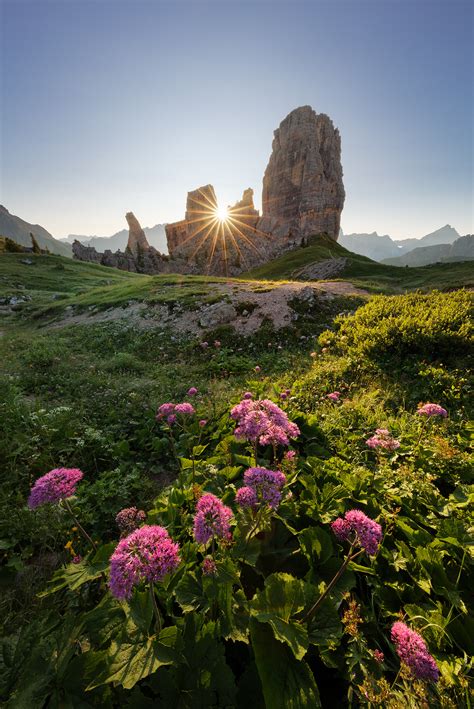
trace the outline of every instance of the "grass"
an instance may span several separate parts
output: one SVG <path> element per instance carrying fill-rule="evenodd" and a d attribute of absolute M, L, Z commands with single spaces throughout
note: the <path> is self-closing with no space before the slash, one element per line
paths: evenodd
<path fill-rule="evenodd" d="M 413 290 L 430 290 L 434 288 L 442 290 L 461 287 L 470 287 L 474 285 L 472 262 L 463 262 L 448 264 L 438 264 L 414 268 L 405 268 L 381 264 L 351 252 L 325 236 L 313 237 L 312 243 L 307 247 L 288 252 L 280 257 L 262 266 L 245 273 L 242 277 L 258 280 L 298 280 L 298 271 L 311 264 L 330 258 L 346 258 L 348 262 L 341 277 L 333 280 L 347 280 L 360 287 L 375 293 L 400 293 Z"/>

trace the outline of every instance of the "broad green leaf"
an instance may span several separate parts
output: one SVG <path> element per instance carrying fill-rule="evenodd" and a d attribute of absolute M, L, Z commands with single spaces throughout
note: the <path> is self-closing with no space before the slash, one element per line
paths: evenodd
<path fill-rule="evenodd" d="M 303 660 L 297 660 L 286 646 L 275 639 L 271 627 L 252 618 L 250 622 L 252 646 L 265 700 L 265 705 L 272 709 L 318 709 L 321 705 L 318 688 L 311 670 Z"/>
<path fill-rule="evenodd" d="M 150 626 L 153 615 L 153 605 L 151 596 L 149 590 L 139 591 L 135 590 L 129 604 L 131 617 L 136 626 L 144 633 L 147 634 Z"/>
<path fill-rule="evenodd" d="M 331 537 L 325 530 L 320 527 L 309 527 L 301 531 L 298 536 L 299 541 L 302 551 L 312 564 L 316 557 L 319 563 L 324 563 L 330 557 L 333 552 L 333 543 Z"/>
<path fill-rule="evenodd" d="M 103 684 L 114 682 L 121 685 L 126 689 L 131 689 L 136 683 L 154 672 L 162 665 L 169 665 L 177 660 L 177 654 L 173 647 L 177 639 L 177 628 L 166 628 L 160 634 L 158 638 L 150 637 L 139 643 L 121 642 L 113 642 L 108 650 L 100 653 L 102 667 L 86 689 L 90 690 Z"/>

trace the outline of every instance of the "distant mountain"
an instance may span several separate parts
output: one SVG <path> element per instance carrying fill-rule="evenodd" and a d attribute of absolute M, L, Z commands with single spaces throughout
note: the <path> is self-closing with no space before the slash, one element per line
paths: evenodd
<path fill-rule="evenodd" d="M 342 230 L 337 242 L 354 253 L 368 257 L 376 261 L 385 262 L 389 259 L 396 259 L 416 249 L 444 244 L 448 245 L 454 243 L 461 235 L 449 224 L 421 238 L 410 238 L 399 240 L 395 240 L 388 235 L 379 236 L 376 231 L 369 234 L 362 233 L 344 234 Z M 434 251 L 431 255 L 434 259 L 436 255 Z"/>
<path fill-rule="evenodd" d="M 362 233 L 342 234 L 339 236 L 338 243 L 350 251 L 357 254 L 365 256 L 377 261 L 381 261 L 384 259 L 396 257 L 400 254 L 400 250 L 395 241 L 388 235 L 380 235 L 376 232 L 370 233 Z"/>
<path fill-rule="evenodd" d="M 418 239 L 412 238 L 401 240 L 397 240 L 396 243 L 401 249 L 401 253 L 404 254 L 415 248 L 443 244 L 451 244 L 455 241 L 460 238 L 460 234 L 448 224 L 443 227 Z"/>
<path fill-rule="evenodd" d="M 410 250 L 405 254 L 396 258 L 385 259 L 382 263 L 389 265 L 400 266 L 423 266 L 435 263 L 444 262 L 450 262 L 474 260 L 474 235 L 467 235 L 456 239 L 452 244 L 436 244 L 428 246 L 423 246 Z"/>
<path fill-rule="evenodd" d="M 0 235 L 10 238 L 20 245 L 30 247 L 31 243 L 30 233 L 32 232 L 41 248 L 46 248 L 52 253 L 72 258 L 72 250 L 71 246 L 56 239 L 45 229 L 41 225 L 28 223 L 19 217 L 11 214 L 4 206 L 0 205 Z"/>
<path fill-rule="evenodd" d="M 128 240 L 128 230 L 124 229 L 108 237 L 77 235 L 71 234 L 60 240 L 64 243 L 66 242 L 71 244 L 76 239 L 86 246 L 94 247 L 97 251 L 102 253 L 109 248 L 113 252 L 119 249 L 123 251 L 126 248 Z M 149 244 L 162 253 L 168 253 L 165 229 L 165 225 L 158 224 L 150 228 L 145 226 L 144 230 Z"/>

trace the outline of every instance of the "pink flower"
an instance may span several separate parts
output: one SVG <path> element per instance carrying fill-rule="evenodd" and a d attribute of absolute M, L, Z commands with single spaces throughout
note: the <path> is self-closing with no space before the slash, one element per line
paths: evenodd
<path fill-rule="evenodd" d="M 341 395 L 341 393 L 337 391 L 335 391 L 327 395 L 327 398 L 334 402 L 338 402 Z"/>
<path fill-rule="evenodd" d="M 288 394 L 286 392 L 282 392 L 281 394 L 280 392 L 280 397 L 282 400 L 286 400 L 288 398 Z"/>
<path fill-rule="evenodd" d="M 202 427 L 203 427 L 207 424 L 207 420 L 203 419 L 202 418 L 199 422 L 199 426 Z"/>
<path fill-rule="evenodd" d="M 296 458 L 296 451 L 293 450 L 289 450 L 285 452 L 284 457 L 287 460 L 292 460 Z"/>
<path fill-rule="evenodd" d="M 261 370 L 260 366 L 258 364 L 256 367 L 255 365 L 254 371 L 257 373 L 259 373 Z"/>
<path fill-rule="evenodd" d="M 167 574 L 175 570 L 180 563 L 179 550 L 179 545 L 173 542 L 165 528 L 157 525 L 146 525 L 136 530 L 119 542 L 110 559 L 110 577 L 109 584 L 111 592 L 115 597 L 121 600 L 130 598 L 134 587 L 144 581 L 154 582 L 162 581 Z"/>
<path fill-rule="evenodd" d="M 200 343 L 200 346 L 204 349 L 205 349 L 209 346 L 207 341 L 204 341 Z"/>
<path fill-rule="evenodd" d="M 250 392 L 245 392 L 242 397 L 244 400 L 248 400 L 253 398 L 253 394 Z"/>
<path fill-rule="evenodd" d="M 419 679 L 437 682 L 439 678 L 439 669 L 434 659 L 427 650 L 426 644 L 422 637 L 416 632 L 410 629 L 405 623 L 398 621 L 393 624 L 391 631 L 391 637 L 401 661 L 410 668 L 414 676 Z"/>
<path fill-rule="evenodd" d="M 236 496 L 236 502 L 244 507 L 255 507 L 263 504 L 267 504 L 273 509 L 277 509 L 281 501 L 282 496 L 281 491 L 286 481 L 286 477 L 281 471 L 272 471 L 265 468 L 256 468 L 249 468 L 244 474 L 244 480 L 245 486 L 239 490 Z"/>
<path fill-rule="evenodd" d="M 216 348 L 220 348 L 221 344 L 221 343 L 219 340 L 215 340 L 214 343 L 214 347 Z"/>
<path fill-rule="evenodd" d="M 204 575 L 209 576 L 213 576 L 217 574 L 217 566 L 214 560 L 210 557 L 206 557 L 202 563 L 202 571 Z"/>
<path fill-rule="evenodd" d="M 183 403 L 176 404 L 175 409 L 175 413 L 178 414 L 187 415 L 191 415 L 195 413 L 195 409 L 194 408 L 191 404 L 187 402 L 183 402 Z"/>
<path fill-rule="evenodd" d="M 381 651 L 377 649 L 373 651 L 374 659 L 380 664 L 382 664 L 384 661 L 384 653 Z"/>
<path fill-rule="evenodd" d="M 169 402 L 161 405 L 158 410 L 156 418 L 159 420 L 160 419 L 168 416 L 172 414 L 174 410 L 176 404 Z"/>
<path fill-rule="evenodd" d="M 194 396 L 198 393 L 198 389 L 196 387 L 192 387 L 187 391 L 187 395 L 190 396 Z"/>
<path fill-rule="evenodd" d="M 232 511 L 229 507 L 225 506 L 219 498 L 210 493 L 205 493 L 198 501 L 196 507 L 196 514 L 194 518 L 194 537 L 199 544 L 205 544 L 213 538 L 222 539 L 226 539 L 230 537 L 230 521 L 233 517 Z"/>
<path fill-rule="evenodd" d="M 37 479 L 31 490 L 28 501 L 28 505 L 30 509 L 34 509 L 46 503 L 55 503 L 63 499 L 67 499 L 75 494 L 77 484 L 83 477 L 83 472 L 78 469 L 57 468 L 52 470 L 43 476 Z"/>
<path fill-rule="evenodd" d="M 273 402 L 267 399 L 256 401 L 244 398 L 240 403 L 232 408 L 231 416 L 238 424 L 234 432 L 235 436 L 239 439 L 258 442 L 262 445 L 288 445 L 290 438 L 296 438 L 300 432 L 299 428 L 293 423 L 289 421 L 287 414 L 283 411 Z"/>
<path fill-rule="evenodd" d="M 122 536 L 127 536 L 141 525 L 146 520 L 146 515 L 143 510 L 139 510 L 135 507 L 128 508 L 125 508 L 118 512 L 115 519 L 117 526 L 120 531 Z"/>
<path fill-rule="evenodd" d="M 366 440 L 366 445 L 370 448 L 375 449 L 380 448 L 391 451 L 398 449 L 400 445 L 400 443 L 397 439 L 393 438 L 387 429 L 376 429 L 375 435 Z"/>
<path fill-rule="evenodd" d="M 420 415 L 423 415 L 428 417 L 439 416 L 446 418 L 448 414 L 447 413 L 446 409 L 437 404 L 431 403 L 427 403 L 420 407 L 419 407 L 416 413 Z"/>
<path fill-rule="evenodd" d="M 80 555 L 75 555 L 72 560 L 73 565 L 74 564 L 77 564 L 81 563 L 82 560 L 82 556 Z"/>
<path fill-rule="evenodd" d="M 331 525 L 332 530 L 337 538 L 341 540 L 357 541 L 364 550 L 370 555 L 376 554 L 382 538 L 382 529 L 380 525 L 359 510 L 352 510 L 345 513 L 344 518 L 337 518 Z"/>
<path fill-rule="evenodd" d="M 167 420 L 168 424 L 172 425 L 176 422 L 177 418 L 178 417 L 174 414 L 173 414 L 169 416 L 168 415 Z"/>

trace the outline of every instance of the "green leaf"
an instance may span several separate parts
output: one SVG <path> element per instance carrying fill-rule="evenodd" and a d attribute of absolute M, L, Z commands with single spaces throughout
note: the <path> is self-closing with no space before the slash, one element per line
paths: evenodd
<path fill-rule="evenodd" d="M 152 637 L 139 643 L 121 642 L 113 642 L 108 650 L 98 653 L 101 661 L 102 669 L 99 669 L 95 678 L 86 689 L 90 690 L 101 685 L 113 682 L 121 685 L 126 689 L 131 689 L 137 682 L 155 672 L 160 666 L 173 664 L 178 658 L 174 646 L 177 640 L 177 627 L 163 629 L 158 638 Z"/>
<path fill-rule="evenodd" d="M 144 633 L 147 634 L 150 626 L 153 615 L 153 605 L 151 596 L 149 590 L 139 591 L 135 590 L 129 604 L 131 617 L 136 626 Z"/>
<path fill-rule="evenodd" d="M 266 706 L 272 709 L 318 709 L 321 705 L 318 688 L 313 675 L 306 662 L 296 659 L 286 646 L 274 638 L 272 630 L 266 625 L 252 618 L 250 626 L 251 630 L 251 640 Z"/>
<path fill-rule="evenodd" d="M 110 557 L 116 546 L 115 541 L 100 547 L 90 561 L 86 559 L 77 564 L 71 564 L 56 571 L 46 590 L 38 594 L 39 599 L 45 597 L 65 588 L 72 590 L 76 590 L 86 583 L 97 579 L 108 571 L 109 561 Z"/>
<path fill-rule="evenodd" d="M 301 531 L 298 536 L 301 549 L 310 562 L 314 563 L 315 557 L 320 563 L 324 563 L 333 554 L 333 545 L 331 537 L 325 530 L 320 527 L 309 527 Z"/>
<path fill-rule="evenodd" d="M 297 622 L 291 620 L 291 616 L 303 610 L 306 603 L 304 582 L 294 578 L 287 574 L 280 573 L 269 576 L 265 582 L 265 588 L 251 602 L 251 613 L 260 623 L 268 623 L 272 628 L 275 638 L 287 644 L 292 651 L 296 659 L 301 660 L 304 656 L 308 648 L 308 639 L 306 627 Z"/>
<path fill-rule="evenodd" d="M 176 600 L 184 612 L 190 612 L 207 608 L 208 603 L 203 593 L 202 585 L 198 580 L 194 572 L 187 573 L 176 587 L 174 591 Z"/>

